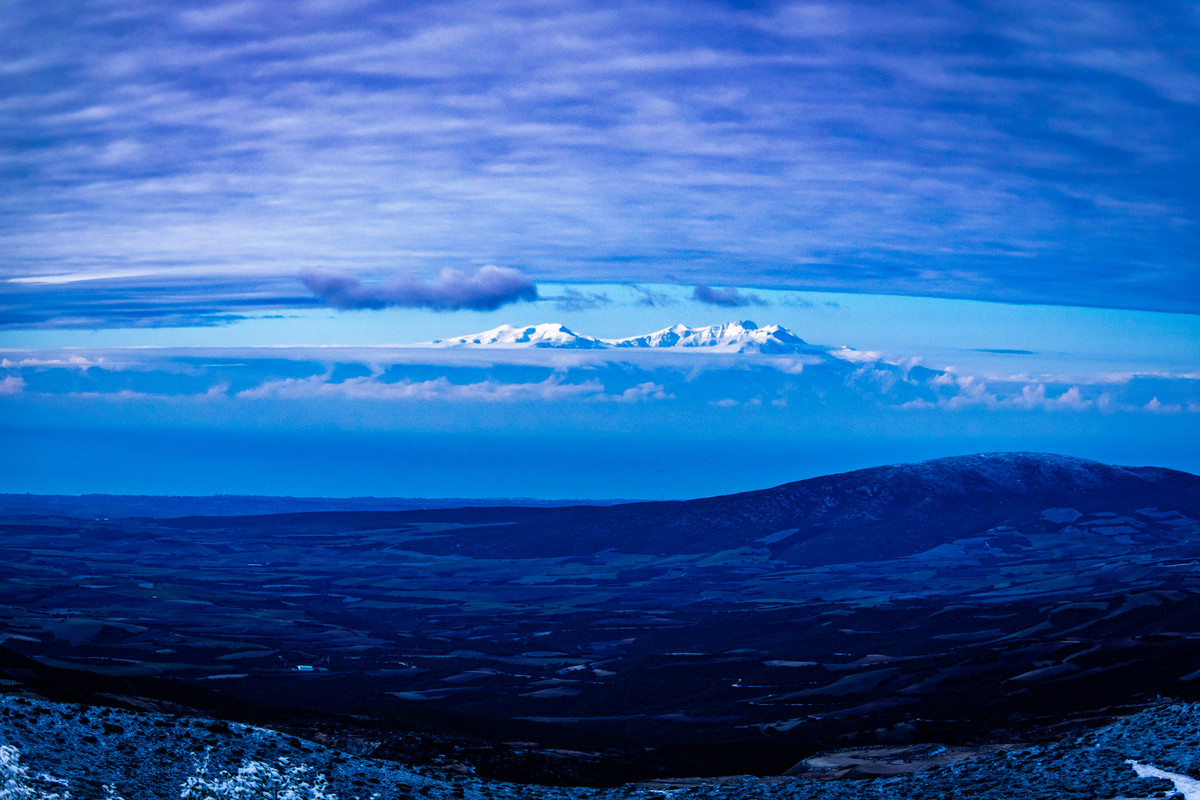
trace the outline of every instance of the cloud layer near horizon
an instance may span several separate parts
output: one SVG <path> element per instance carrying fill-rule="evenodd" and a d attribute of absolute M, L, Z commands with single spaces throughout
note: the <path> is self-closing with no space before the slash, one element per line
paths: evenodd
<path fill-rule="evenodd" d="M 132 320 L 162 312 L 154 287 L 186 276 L 200 317 L 232 312 L 267 285 L 305 269 L 343 272 L 368 285 L 407 273 L 418 287 L 447 267 L 469 271 L 487 263 L 520 270 L 532 280 L 657 282 L 665 272 L 680 285 L 818 288 L 1200 312 L 1200 204 L 1192 177 L 1200 172 L 1200 17 L 1192 3 L 1076 0 L 1060 3 L 921 2 L 891 6 L 855 2 L 730 4 L 458 2 L 415 4 L 297 2 L 284 14 L 265 0 L 126 3 L 92 0 L 76 6 L 18 3 L 0 19 L 0 38 L 11 46 L 0 76 L 6 156 L 0 164 L 0 277 L 140 273 L 146 290 L 113 314 Z M 33 317 L 56 290 L 48 284 L 7 285 L 15 318 Z M 272 307 L 306 303 L 283 289 Z M 91 295 L 80 293 L 77 317 L 88 317 Z"/>
<path fill-rule="evenodd" d="M 0 460 L 0 482 L 6 491 L 164 493 L 382 494 L 419 496 L 680 497 L 755 489 L 811 475 L 939 455 L 1000 450 L 1031 450 L 1071 453 L 1115 463 L 1154 464 L 1198 471 L 1194 442 L 1200 433 L 1200 373 L 983 376 L 878 360 L 878 354 L 833 348 L 824 356 L 709 355 L 692 348 L 679 352 L 523 350 L 520 358 L 481 358 L 479 350 L 367 347 L 131 349 L 2 352 L 0 360 L 0 431 L 17 457 Z"/>
<path fill-rule="evenodd" d="M 1101 374 L 1089 376 L 1022 375 L 984 376 L 929 369 L 913 361 L 888 362 L 877 353 L 836 348 L 796 355 L 706 353 L 695 347 L 676 351 L 527 349 L 480 358 L 481 350 L 408 347 L 324 348 L 208 348 L 201 351 L 121 349 L 40 353 L 9 350 L 0 362 L 0 395 L 54 405 L 67 400 L 104 419 L 106 403 L 192 400 L 223 403 L 227 410 L 265 401 L 309 404 L 337 418 L 353 418 L 353 404 L 435 402 L 449 413 L 452 406 L 476 403 L 553 404 L 561 413 L 571 403 L 667 403 L 684 419 L 705 417 L 704 409 L 775 407 L 771 424 L 786 426 L 795 413 L 802 418 L 816 410 L 839 415 L 886 410 L 911 412 L 1037 411 L 1102 413 L 1200 414 L 1200 372 Z M 651 426 L 667 418 L 662 411 L 644 415 Z M 475 415 L 464 410 L 459 421 L 467 424 Z M 397 422 L 391 414 L 384 416 L 386 426 Z"/>

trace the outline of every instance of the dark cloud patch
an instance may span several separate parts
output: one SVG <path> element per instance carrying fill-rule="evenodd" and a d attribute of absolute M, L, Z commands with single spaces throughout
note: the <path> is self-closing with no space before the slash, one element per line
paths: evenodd
<path fill-rule="evenodd" d="M 402 275 L 387 283 L 365 283 L 350 275 L 322 270 L 305 270 L 298 275 L 303 284 L 329 305 L 340 309 L 379 309 L 390 307 L 426 308 L 437 311 L 469 310 L 490 311 L 511 303 L 538 300 L 537 290 L 533 281 L 518 270 L 488 265 L 469 274 L 455 269 L 443 269 L 435 280 L 427 282 L 421 281 L 410 275 Z"/>
<path fill-rule="evenodd" d="M 779 301 L 781 305 L 799 308 L 812 308 L 815 304 L 803 296 L 798 294 L 786 295 Z"/>
<path fill-rule="evenodd" d="M 612 300 L 605 293 L 583 292 L 573 288 L 566 288 L 559 297 L 541 298 L 546 300 L 553 301 L 558 309 L 564 311 L 578 311 L 591 310 L 606 305 L 611 304 Z"/>
<path fill-rule="evenodd" d="M 631 288 L 640 295 L 635 299 L 635 304 L 653 307 L 664 307 L 676 304 L 674 300 L 668 295 L 643 286 L 629 284 Z"/>
<path fill-rule="evenodd" d="M 720 307 L 731 308 L 768 305 L 765 301 L 753 293 L 742 294 L 736 287 L 727 287 L 720 289 L 714 289 L 705 285 L 696 285 L 693 291 L 693 298 L 699 302 Z"/>

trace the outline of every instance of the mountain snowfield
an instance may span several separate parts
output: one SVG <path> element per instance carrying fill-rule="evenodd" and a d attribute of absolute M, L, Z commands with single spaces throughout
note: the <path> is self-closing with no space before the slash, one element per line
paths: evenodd
<path fill-rule="evenodd" d="M 545 323 L 540 325 L 524 326 L 502 325 L 484 332 L 448 339 L 439 339 L 427 344 L 428 346 L 449 347 L 488 347 L 511 348 L 537 347 L 542 348 L 598 349 L 610 346 L 603 340 L 577 334 L 563 325 L 556 323 Z"/>
<path fill-rule="evenodd" d="M 446 347 L 461 347 L 599 349 L 631 348 L 704 349 L 711 352 L 780 354 L 830 354 L 840 357 L 845 348 L 835 349 L 811 345 L 790 330 L 780 325 L 759 326 L 747 320 L 694 328 L 679 324 L 645 335 L 616 339 L 607 339 L 581 335 L 558 323 L 546 323 L 528 326 L 503 325 L 480 333 L 430 342 L 427 346 Z"/>

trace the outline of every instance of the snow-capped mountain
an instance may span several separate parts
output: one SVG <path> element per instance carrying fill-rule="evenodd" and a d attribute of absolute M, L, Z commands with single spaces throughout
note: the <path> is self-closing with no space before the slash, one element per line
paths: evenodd
<path fill-rule="evenodd" d="M 759 327 L 751 321 L 742 321 L 697 328 L 692 328 L 679 324 L 647 335 L 614 340 L 603 340 L 614 347 L 657 348 L 689 348 L 700 347 L 738 353 L 753 352 L 783 354 L 824 350 L 810 345 L 791 331 L 779 325 Z"/>
<path fill-rule="evenodd" d="M 599 339 L 577 334 L 561 324 L 555 323 L 546 323 L 532 326 L 520 326 L 504 325 L 476 334 L 433 341 L 434 345 L 448 347 L 476 346 L 485 347 L 505 347 L 518 348 L 522 347 L 588 349 L 597 349 L 607 347 L 607 343 Z"/>
<path fill-rule="evenodd" d="M 444 347 L 499 347 L 510 348 L 529 347 L 575 349 L 638 348 L 674 349 L 701 348 L 720 352 L 777 354 L 824 353 L 826 349 L 809 344 L 787 328 L 778 325 L 758 326 L 750 320 L 695 328 L 679 324 L 646 335 L 617 339 L 603 339 L 578 334 L 558 323 L 548 323 L 524 327 L 505 325 L 476 334 L 434 341 L 434 345 Z"/>

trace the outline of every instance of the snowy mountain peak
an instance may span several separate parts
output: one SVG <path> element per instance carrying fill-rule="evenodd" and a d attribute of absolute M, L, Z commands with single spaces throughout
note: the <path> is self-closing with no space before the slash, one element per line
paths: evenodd
<path fill-rule="evenodd" d="M 558 323 L 547 323 L 530 326 L 503 325 L 481 333 L 434 341 L 433 345 L 442 347 L 549 348 L 577 349 L 640 348 L 670 349 L 701 348 L 712 351 L 736 353 L 791 354 L 825 352 L 825 348 L 811 346 L 791 331 L 779 325 L 759 326 L 749 320 L 695 328 L 679 324 L 646 335 L 619 339 L 601 339 L 579 334 Z"/>
<path fill-rule="evenodd" d="M 448 347 L 476 346 L 489 347 L 531 347 L 550 348 L 595 349 L 607 346 L 601 340 L 577 334 L 563 325 L 556 323 L 546 323 L 532 326 L 520 326 L 504 325 L 476 334 L 448 339 L 437 340 L 432 344 Z"/>
<path fill-rule="evenodd" d="M 742 321 L 696 328 L 692 328 L 679 324 L 644 336 L 604 341 L 615 347 L 660 348 L 684 348 L 703 347 L 722 351 L 743 353 L 752 352 L 776 354 L 807 352 L 815 349 L 791 331 L 779 325 L 759 327 L 752 321 Z"/>

